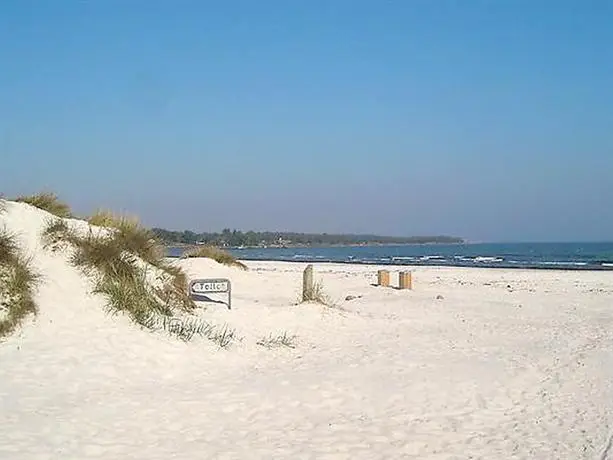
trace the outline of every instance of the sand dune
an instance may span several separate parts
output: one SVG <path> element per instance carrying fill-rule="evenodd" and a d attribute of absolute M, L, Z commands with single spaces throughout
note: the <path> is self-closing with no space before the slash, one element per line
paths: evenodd
<path fill-rule="evenodd" d="M 242 271 L 202 259 L 179 261 L 191 277 L 229 277 L 233 284 L 233 310 L 208 302 L 198 314 L 212 323 L 232 327 L 241 339 L 225 350 L 202 338 L 185 343 L 162 334 L 142 330 L 125 317 L 106 314 L 104 298 L 92 294 L 90 282 L 67 261 L 66 255 L 44 250 L 39 236 L 47 213 L 25 205 L 11 203 L 0 223 L 18 234 L 20 244 L 44 279 L 35 295 L 40 314 L 26 322 L 19 332 L 0 342 L 0 458 L 14 460 L 48 458 L 85 459 L 287 459 L 400 459 L 598 459 L 613 458 L 606 448 L 613 425 L 613 275 L 603 272 L 524 271 L 420 267 L 415 270 L 413 292 L 373 287 L 377 267 L 323 264 L 314 266 L 329 295 L 337 301 L 334 309 L 313 304 L 296 305 L 304 264 L 264 262 L 248 263 L 250 271 Z M 263 337 L 295 334 L 294 348 L 257 345 Z"/>

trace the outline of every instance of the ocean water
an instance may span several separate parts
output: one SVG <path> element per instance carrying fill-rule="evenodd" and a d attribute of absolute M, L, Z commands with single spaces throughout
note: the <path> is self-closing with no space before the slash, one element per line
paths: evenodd
<path fill-rule="evenodd" d="M 392 265 L 483 267 L 594 270 L 613 270 L 613 243 L 513 243 L 509 244 L 418 245 L 360 246 L 296 248 L 250 248 L 230 250 L 236 257 L 245 260 L 266 260 L 312 262 L 333 262 L 363 264 Z M 169 248 L 169 255 L 176 257 L 181 256 L 182 248 Z"/>

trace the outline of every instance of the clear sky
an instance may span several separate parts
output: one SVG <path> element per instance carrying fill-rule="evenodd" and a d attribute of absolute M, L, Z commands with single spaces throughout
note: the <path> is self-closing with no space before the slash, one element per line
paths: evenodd
<path fill-rule="evenodd" d="M 226 1 L 150 0 L 3 0 L 0 6 L 0 191 L 12 195 L 53 189 L 83 214 L 100 207 L 138 213 L 146 224 L 174 229 L 219 230 L 225 227 L 241 229 L 376 233 L 393 235 L 448 234 L 484 241 L 572 241 L 613 240 L 613 1 L 464 0 L 230 0 Z"/>

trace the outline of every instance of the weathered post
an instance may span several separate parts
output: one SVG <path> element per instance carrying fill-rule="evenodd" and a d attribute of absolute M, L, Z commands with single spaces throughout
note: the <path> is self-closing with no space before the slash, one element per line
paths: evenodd
<path fill-rule="evenodd" d="M 412 273 L 410 272 L 400 272 L 399 275 L 399 289 L 412 289 Z"/>
<path fill-rule="evenodd" d="M 313 282 L 313 265 L 309 264 L 306 268 L 303 273 L 303 295 L 302 293 L 303 302 L 306 302 L 312 300 L 314 287 Z"/>
<path fill-rule="evenodd" d="M 390 275 L 388 270 L 379 270 L 378 273 L 378 285 L 381 286 L 388 287 L 390 284 Z"/>

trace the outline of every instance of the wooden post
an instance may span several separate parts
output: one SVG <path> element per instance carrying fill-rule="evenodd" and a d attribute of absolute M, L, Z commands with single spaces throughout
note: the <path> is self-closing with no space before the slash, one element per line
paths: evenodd
<path fill-rule="evenodd" d="M 412 289 L 412 273 L 410 272 L 400 272 L 399 275 L 399 289 Z"/>
<path fill-rule="evenodd" d="M 306 268 L 303 273 L 303 292 L 302 297 L 304 302 L 312 300 L 314 287 L 313 282 L 313 265 L 309 264 Z"/>
<path fill-rule="evenodd" d="M 379 270 L 378 273 L 378 285 L 386 287 L 390 285 L 390 275 L 388 270 Z"/>

